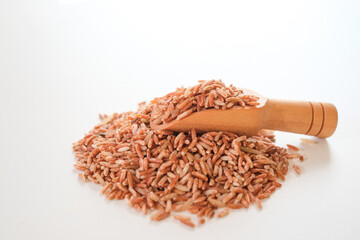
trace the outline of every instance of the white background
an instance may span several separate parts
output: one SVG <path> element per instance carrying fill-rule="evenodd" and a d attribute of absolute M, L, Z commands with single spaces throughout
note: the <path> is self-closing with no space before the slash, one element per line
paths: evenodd
<path fill-rule="evenodd" d="M 0 0 L 0 147 L 1 151 L 0 182 L 0 239 L 167 239 L 358 239 L 360 232 L 359 128 L 360 118 L 359 104 L 360 56 L 360 1 L 286 1 L 161 1 L 49 1 L 10 1 Z M 78 140 L 98 122 L 98 113 L 109 113 L 135 110 L 138 102 L 163 95 L 179 86 L 194 85 L 198 79 L 221 79 L 228 84 L 250 88 L 268 97 L 333 102 L 339 110 L 339 127 L 333 136 L 314 145 L 301 145 L 299 140 L 302 136 L 291 134 L 277 134 L 278 144 L 290 143 L 301 146 L 306 159 L 301 165 L 302 175 L 298 176 L 291 170 L 283 187 L 264 203 L 261 211 L 256 208 L 234 211 L 225 219 L 213 219 L 195 230 L 191 230 L 172 219 L 157 223 L 127 207 L 125 201 L 108 201 L 99 192 L 100 186 L 80 183 L 73 166 L 72 142 Z"/>

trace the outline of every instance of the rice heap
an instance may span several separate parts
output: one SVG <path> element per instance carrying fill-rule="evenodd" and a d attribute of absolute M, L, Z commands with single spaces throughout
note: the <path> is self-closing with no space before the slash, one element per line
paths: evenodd
<path fill-rule="evenodd" d="M 258 96 L 245 95 L 242 90 L 232 86 L 226 87 L 222 81 L 211 81 L 200 81 L 195 87 L 181 88 L 163 97 L 155 99 L 148 104 L 142 103 L 136 112 L 115 113 L 110 116 L 102 116 L 102 122 L 94 127 L 84 138 L 73 144 L 73 148 L 77 161 L 74 168 L 84 172 L 78 175 L 84 180 L 103 185 L 102 193 L 109 199 L 128 199 L 129 205 L 145 214 L 151 212 L 151 219 L 159 221 L 170 216 L 172 212 L 187 211 L 200 217 L 200 223 L 205 223 L 205 218 L 212 218 L 217 209 L 223 208 L 218 214 L 218 218 L 228 214 L 230 209 L 248 208 L 252 202 L 261 208 L 261 200 L 270 196 L 281 184 L 278 180 L 284 180 L 289 166 L 288 159 L 300 157 L 300 154 L 288 154 L 286 149 L 274 145 L 274 136 L 263 132 L 251 137 L 241 136 L 227 132 L 208 132 L 200 135 L 194 130 L 177 133 L 170 131 L 152 130 L 149 122 L 163 123 L 183 118 L 194 112 L 211 108 L 226 109 L 236 106 L 257 105 Z M 174 218 L 191 227 L 195 226 L 188 216 L 174 215 Z"/>

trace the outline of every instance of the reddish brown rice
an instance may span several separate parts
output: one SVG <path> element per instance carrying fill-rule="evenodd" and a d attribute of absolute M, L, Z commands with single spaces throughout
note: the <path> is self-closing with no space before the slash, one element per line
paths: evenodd
<path fill-rule="evenodd" d="M 254 202 L 261 208 L 261 200 L 269 197 L 281 184 L 278 179 L 285 180 L 290 158 L 299 158 L 301 154 L 288 154 L 285 148 L 274 145 L 274 134 L 263 132 L 252 137 L 241 136 L 228 132 L 209 132 L 199 135 L 194 128 L 189 132 L 153 131 L 150 127 L 150 121 L 166 122 L 188 116 L 188 112 L 199 111 L 209 108 L 227 109 L 236 105 L 256 105 L 257 96 L 243 95 L 243 91 L 232 86 L 227 87 L 220 81 L 201 81 L 198 85 L 188 88 L 180 88 L 164 97 L 155 99 L 148 104 L 141 103 L 137 112 L 116 113 L 109 116 L 101 115 L 102 122 L 94 127 L 85 137 L 72 145 L 77 161 L 74 167 L 82 172 L 79 176 L 84 181 L 89 181 L 103 186 L 101 192 L 109 199 L 127 199 L 132 207 L 145 214 L 152 212 L 151 219 L 157 221 L 165 219 L 175 212 L 187 211 L 198 216 L 201 223 L 205 222 L 204 217 L 212 218 L 216 210 L 224 208 L 217 216 L 222 217 L 228 214 L 230 209 L 248 208 Z M 176 214 L 174 218 L 189 226 L 195 225 L 187 218 Z"/>

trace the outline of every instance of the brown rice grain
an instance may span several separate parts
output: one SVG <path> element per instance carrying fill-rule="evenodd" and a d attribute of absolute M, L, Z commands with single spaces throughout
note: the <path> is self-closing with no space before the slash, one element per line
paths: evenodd
<path fill-rule="evenodd" d="M 178 220 L 182 223 L 190 227 L 194 228 L 195 226 L 195 224 L 193 224 L 190 217 L 179 215 L 174 215 L 173 217 L 177 220 Z"/>
<path fill-rule="evenodd" d="M 224 210 L 220 211 L 217 215 L 218 218 L 220 218 L 224 217 L 229 214 L 230 210 L 229 208 L 225 208 Z"/>
<path fill-rule="evenodd" d="M 293 165 L 293 167 L 297 174 L 300 175 L 301 174 L 301 170 L 300 170 L 299 166 L 295 165 Z"/>

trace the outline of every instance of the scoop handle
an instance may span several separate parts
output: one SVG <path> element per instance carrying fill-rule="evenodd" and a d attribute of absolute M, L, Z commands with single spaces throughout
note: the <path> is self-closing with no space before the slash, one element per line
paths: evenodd
<path fill-rule="evenodd" d="M 265 119 L 263 128 L 267 129 L 283 131 L 302 134 L 324 138 L 330 137 L 334 132 L 337 126 L 338 116 L 337 109 L 333 104 L 320 102 L 298 101 L 292 101 L 272 99 L 268 99 L 266 104 Z"/>

